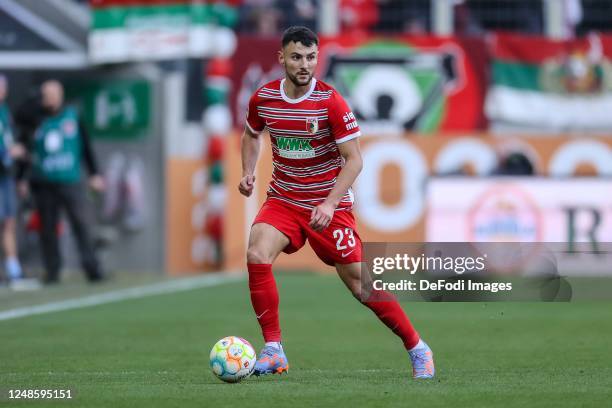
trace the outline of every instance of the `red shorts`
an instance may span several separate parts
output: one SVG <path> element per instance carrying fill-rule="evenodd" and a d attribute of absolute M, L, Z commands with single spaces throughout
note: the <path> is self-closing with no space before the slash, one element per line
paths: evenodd
<path fill-rule="evenodd" d="M 274 227 L 288 237 L 290 242 L 282 251 L 289 254 L 302 248 L 308 238 L 310 245 L 319 258 L 328 265 L 347 264 L 362 261 L 362 242 L 356 230 L 355 219 L 351 211 L 335 211 L 330 225 L 324 230 L 320 232 L 315 231 L 309 226 L 311 211 L 287 204 L 277 199 L 269 198 L 263 205 L 253 223 L 265 223 Z"/>

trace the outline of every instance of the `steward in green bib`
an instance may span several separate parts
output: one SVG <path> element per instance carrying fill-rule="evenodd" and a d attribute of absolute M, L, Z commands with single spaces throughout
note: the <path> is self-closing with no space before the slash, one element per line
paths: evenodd
<path fill-rule="evenodd" d="M 79 121 L 76 110 L 69 106 L 64 108 L 55 115 L 46 117 L 39 125 L 34 135 L 32 155 L 32 169 L 31 180 L 35 181 L 74 184 L 81 181 L 81 173 L 83 144 L 82 140 L 84 132 L 79 129 Z"/>
<path fill-rule="evenodd" d="M 42 84 L 40 97 L 25 103 L 19 110 L 16 117 L 22 128 L 22 140 L 29 153 L 29 159 L 18 173 L 19 180 L 28 179 L 41 222 L 41 243 L 46 274 L 44 281 L 48 283 L 58 282 L 62 265 L 57 228 L 61 212 L 64 211 L 74 233 L 82 265 L 87 278 L 91 281 L 98 281 L 104 279 L 88 228 L 87 202 L 83 184 L 83 164 L 88 168 L 90 187 L 101 192 L 104 188 L 104 181 L 99 175 L 88 135 L 74 107 L 64 105 L 63 87 L 58 81 L 50 80 Z M 21 183 L 20 190 L 26 190 Z"/>

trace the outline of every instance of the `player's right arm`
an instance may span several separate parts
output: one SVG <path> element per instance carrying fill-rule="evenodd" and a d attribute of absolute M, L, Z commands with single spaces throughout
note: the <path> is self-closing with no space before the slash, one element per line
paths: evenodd
<path fill-rule="evenodd" d="M 240 193 L 248 198 L 251 195 L 254 187 L 255 177 L 255 169 L 259 154 L 261 144 L 260 135 L 265 127 L 265 122 L 258 116 L 257 111 L 256 93 L 250 98 L 249 105 L 247 112 L 246 125 L 241 140 L 242 177 L 238 188 Z"/>
<path fill-rule="evenodd" d="M 247 126 L 246 126 L 241 139 L 242 176 L 242 178 L 238 188 L 241 194 L 247 197 L 251 195 L 254 187 L 255 177 L 255 169 L 259 154 L 261 142 L 260 141 L 259 134 L 255 133 Z"/>

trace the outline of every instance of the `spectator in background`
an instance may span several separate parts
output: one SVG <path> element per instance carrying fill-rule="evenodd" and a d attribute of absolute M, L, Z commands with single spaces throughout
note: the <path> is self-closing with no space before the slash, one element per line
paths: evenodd
<path fill-rule="evenodd" d="M 276 0 L 245 0 L 240 7 L 240 19 L 238 31 L 256 34 L 262 36 L 273 36 L 279 33 L 280 21 L 282 17 L 281 12 L 277 7 Z"/>
<path fill-rule="evenodd" d="M 37 282 L 24 279 L 20 262 L 17 255 L 16 232 L 16 224 L 17 200 L 13 168 L 14 160 L 24 156 L 24 147 L 14 142 L 11 114 L 5 102 L 8 92 L 8 82 L 6 77 L 0 73 L 0 215 L 2 247 L 5 259 L 5 271 L 11 287 L 15 289 L 33 289 Z"/>
<path fill-rule="evenodd" d="M 483 29 L 474 17 L 467 4 L 466 0 L 454 0 L 454 19 L 455 33 L 463 35 L 480 35 L 483 33 Z"/>
<path fill-rule="evenodd" d="M 467 9 L 464 13 L 469 13 L 472 20 L 469 26 L 471 30 L 475 30 L 476 24 L 486 30 L 505 30 L 518 31 L 530 34 L 542 34 L 544 17 L 543 4 L 541 0 L 466 0 Z"/>
<path fill-rule="evenodd" d="M 583 36 L 593 32 L 607 32 L 611 30 L 612 26 L 612 2 L 609 0 L 566 0 L 570 3 L 566 5 L 566 24 L 575 26 L 575 36 Z"/>
<path fill-rule="evenodd" d="M 413 0 L 408 2 L 403 0 L 378 0 L 379 10 L 379 20 L 375 31 L 386 33 L 406 33 L 418 35 L 428 33 L 431 29 L 431 4 L 429 0 Z"/>
<path fill-rule="evenodd" d="M 46 273 L 44 283 L 58 283 L 62 262 L 56 229 L 60 216 L 60 210 L 65 210 L 77 241 L 77 245 L 82 265 L 88 280 L 92 282 L 101 281 L 104 277 L 88 229 L 85 210 L 86 199 L 81 181 L 82 177 L 81 165 L 84 160 L 90 174 L 89 185 L 93 190 L 101 192 L 104 188 L 104 180 L 99 175 L 88 135 L 74 107 L 64 105 L 64 88 L 57 80 L 50 80 L 42 83 L 39 95 L 25 102 L 18 111 L 16 116 L 18 124 L 22 127 L 22 141 L 30 155 L 18 173 L 22 194 L 27 192 L 27 184 L 23 180 L 28 176 L 36 207 L 39 213 L 41 222 L 41 241 L 44 265 Z"/>
<path fill-rule="evenodd" d="M 536 172 L 534 161 L 530 156 L 529 152 L 518 147 L 504 146 L 498 147 L 498 164 L 492 175 L 501 176 L 534 176 Z"/>
<path fill-rule="evenodd" d="M 340 0 L 340 11 L 341 33 L 350 36 L 362 36 L 366 35 L 372 31 L 377 23 L 379 18 L 378 7 L 376 0 Z"/>
<path fill-rule="evenodd" d="M 283 26 L 305 26 L 312 30 L 316 30 L 319 1 L 317 0 L 277 0 L 277 5 L 283 16 Z"/>
<path fill-rule="evenodd" d="M 576 27 L 579 25 L 583 18 L 583 11 L 582 4 L 581 0 L 563 0 L 564 13 L 564 17 L 563 38 L 573 38 L 576 33 Z"/>

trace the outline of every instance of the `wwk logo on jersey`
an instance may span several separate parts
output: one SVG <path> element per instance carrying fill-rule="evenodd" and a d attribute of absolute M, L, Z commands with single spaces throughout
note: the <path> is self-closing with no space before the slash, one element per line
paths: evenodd
<path fill-rule="evenodd" d="M 304 138 L 276 137 L 280 157 L 295 159 L 302 159 L 315 157 L 315 149 L 311 145 L 311 140 Z"/>

